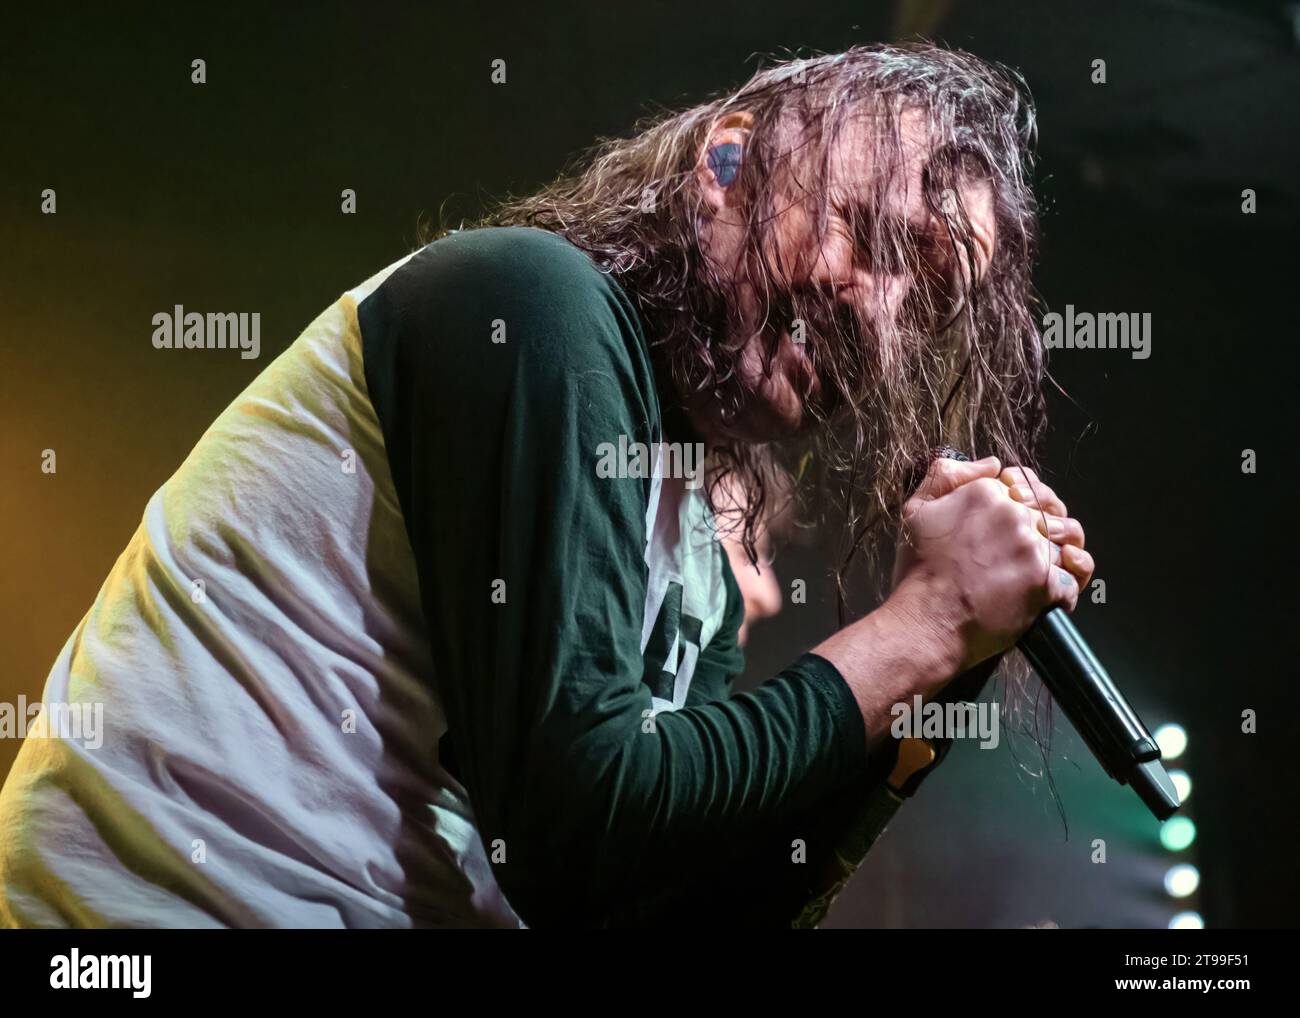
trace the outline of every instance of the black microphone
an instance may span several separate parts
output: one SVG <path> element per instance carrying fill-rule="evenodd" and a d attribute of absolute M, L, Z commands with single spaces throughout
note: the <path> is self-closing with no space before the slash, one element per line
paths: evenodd
<path fill-rule="evenodd" d="M 1018 642 L 1018 646 L 1108 775 L 1119 783 L 1130 785 L 1159 821 L 1167 820 L 1181 806 L 1178 793 L 1161 761 L 1161 752 L 1153 737 L 1093 653 L 1065 611 L 1057 605 L 1046 610 Z M 967 462 L 970 458 L 956 449 L 944 448 L 938 455 Z"/>
<path fill-rule="evenodd" d="M 1178 794 L 1161 761 L 1161 749 L 1105 671 L 1063 609 L 1055 605 L 1044 612 L 1017 644 L 1106 772 L 1117 782 L 1130 785 L 1159 821 L 1167 820 L 1181 805 Z M 948 740 L 937 740 L 927 757 L 911 760 L 911 775 L 897 788 L 888 781 L 875 781 L 862 807 L 838 839 L 827 870 L 810 890 L 809 899 L 792 921 L 793 928 L 815 928 L 902 804 L 948 750 Z M 946 687 L 939 699 L 974 700 L 995 669 L 999 658 L 995 656 L 964 673 Z M 949 446 L 936 451 L 935 456 L 969 462 L 970 457 Z M 914 480 L 923 474 L 927 464 L 917 464 Z"/>

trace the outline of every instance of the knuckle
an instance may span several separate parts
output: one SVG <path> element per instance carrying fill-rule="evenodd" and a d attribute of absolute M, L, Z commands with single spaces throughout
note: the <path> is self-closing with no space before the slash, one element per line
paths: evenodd
<path fill-rule="evenodd" d="M 993 506 L 993 511 L 997 513 L 1000 521 L 1008 527 L 1015 527 L 1026 533 L 1034 532 L 1034 524 L 1022 505 L 1007 499 L 1003 499 Z"/>
<path fill-rule="evenodd" d="M 1014 553 L 1020 561 L 1035 564 L 1050 560 L 1050 553 L 1043 547 L 1044 541 L 1032 528 L 1025 526 L 1018 529 L 1015 535 Z"/>

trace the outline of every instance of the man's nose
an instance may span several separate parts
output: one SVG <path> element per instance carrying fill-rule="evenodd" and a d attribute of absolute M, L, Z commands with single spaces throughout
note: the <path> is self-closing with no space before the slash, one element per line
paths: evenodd
<path fill-rule="evenodd" d="M 856 309 L 861 321 L 874 328 L 885 322 L 891 323 L 896 320 L 912 284 L 911 278 L 904 274 L 875 272 L 865 260 L 854 258 L 852 250 L 845 245 L 829 245 L 815 264 L 808 281 L 835 299 Z"/>

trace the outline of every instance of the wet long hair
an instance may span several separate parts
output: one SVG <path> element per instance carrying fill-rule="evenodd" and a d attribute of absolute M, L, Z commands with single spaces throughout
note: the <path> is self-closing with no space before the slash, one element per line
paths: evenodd
<path fill-rule="evenodd" d="M 658 369 L 683 407 L 709 400 L 726 416 L 741 414 L 751 393 L 738 377 L 739 358 L 754 334 L 760 335 L 764 370 L 770 372 L 783 333 L 799 322 L 822 395 L 807 407 L 814 426 L 782 443 L 726 443 L 711 449 L 710 497 L 724 483 L 752 560 L 757 530 L 789 493 L 831 495 L 805 502 L 833 508 L 846 537 L 839 578 L 841 624 L 845 614 L 845 577 L 859 552 L 876 560 L 933 450 L 946 445 L 1031 466 L 1045 425 L 1043 355 L 1030 276 L 1037 246 L 1037 208 L 1031 185 L 1037 117 L 1026 86 L 1015 72 L 958 50 L 916 43 L 857 46 L 845 52 L 770 63 L 739 88 L 691 108 L 643 120 L 628 137 L 602 140 L 534 195 L 505 198 L 474 226 L 532 226 L 562 235 L 615 277 L 639 305 Z M 794 266 L 782 263 L 776 230 L 791 211 L 800 213 L 819 239 L 845 221 L 882 302 L 899 277 L 908 277 L 906 295 L 892 313 L 865 318 L 826 290 L 798 286 Z M 713 216 L 695 172 L 715 124 L 743 111 L 752 119 L 735 181 L 743 223 L 742 255 L 736 265 L 721 267 L 704 254 Z M 923 128 L 927 158 L 919 189 L 957 257 L 947 279 L 932 278 L 919 235 L 904 218 L 889 213 L 902 193 L 914 198 L 904 117 Z M 976 243 L 966 203 L 972 184 L 991 195 L 997 237 L 990 265 L 976 279 Z M 863 145 L 871 170 L 847 208 L 832 174 L 842 140 Z M 759 305 L 759 322 L 738 312 L 745 294 Z"/>
<path fill-rule="evenodd" d="M 639 305 L 657 358 L 686 405 L 702 395 L 722 402 L 724 414 L 741 412 L 746 394 L 737 381 L 737 361 L 750 336 L 735 329 L 740 290 L 747 287 L 763 304 L 762 340 L 768 369 L 784 327 L 796 319 L 806 323 L 806 346 L 827 392 L 812 433 L 779 446 L 732 444 L 715 451 L 744 492 L 747 536 L 768 510 L 771 471 L 802 462 L 811 446 L 823 480 L 837 477 L 848 530 L 859 543 L 880 524 L 896 522 L 917 466 L 942 444 L 1031 466 L 1044 422 L 1042 345 L 1034 314 L 1030 275 L 1037 242 L 1037 210 L 1030 183 L 1036 115 L 1023 83 L 1013 72 L 963 52 L 918 44 L 859 46 L 842 53 L 780 62 L 759 71 L 740 89 L 689 109 L 642 122 L 630 137 L 601 141 L 540 192 L 502 201 L 475 225 L 527 225 L 561 234 L 617 279 Z M 898 315 L 863 323 L 832 295 L 775 283 L 791 266 L 773 264 L 774 229 L 795 202 L 823 234 L 838 197 L 829 186 L 836 146 L 855 119 L 870 118 L 871 173 L 865 203 L 846 214 L 879 286 L 898 273 L 920 273 L 918 239 L 900 217 L 878 214 L 906 186 L 903 111 L 920 114 L 932 154 L 922 180 L 925 200 L 963 261 L 955 292 L 936 295 L 934 286 L 914 285 Z M 694 176 L 701 149 L 717 120 L 743 110 L 754 119 L 736 180 L 744 210 L 744 249 L 740 272 L 722 273 L 701 251 L 712 217 Z M 973 281 L 974 245 L 963 184 L 973 179 L 991 185 L 996 228 L 994 257 L 982 281 Z"/>

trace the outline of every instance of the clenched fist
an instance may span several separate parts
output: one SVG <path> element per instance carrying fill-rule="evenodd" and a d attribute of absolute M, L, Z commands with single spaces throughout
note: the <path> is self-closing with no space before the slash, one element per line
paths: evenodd
<path fill-rule="evenodd" d="M 1068 516 L 1061 499 L 1028 468 L 1012 467 L 1003 470 L 996 457 L 969 463 L 940 458 L 932 463 L 921 486 L 905 505 L 899 538 L 891 599 L 910 604 L 936 626 L 960 641 L 961 671 L 1011 647 L 1047 607 L 1056 604 L 1072 611 L 1095 566 L 1085 549 L 1082 524 Z"/>

